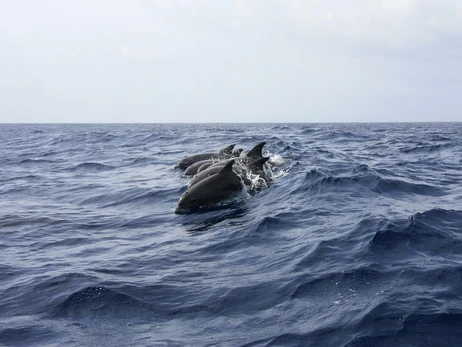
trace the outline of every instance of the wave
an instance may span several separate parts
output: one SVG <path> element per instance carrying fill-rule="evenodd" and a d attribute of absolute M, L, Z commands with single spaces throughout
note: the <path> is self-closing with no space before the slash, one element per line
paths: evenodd
<path fill-rule="evenodd" d="M 150 189 L 135 188 L 113 193 L 96 195 L 88 197 L 79 203 L 82 205 L 98 204 L 103 208 L 115 207 L 127 204 L 136 205 L 151 203 L 158 201 L 169 201 L 178 196 L 178 189 L 174 188 L 170 189 L 156 189 L 158 190 Z"/>
<path fill-rule="evenodd" d="M 272 127 L 271 126 L 271 130 L 290 130 L 292 129 L 288 126 L 284 125 L 277 125 Z"/>
<path fill-rule="evenodd" d="M 373 266 L 361 266 L 350 270 L 345 270 L 317 275 L 303 275 L 287 285 L 285 291 L 290 291 L 291 287 L 290 299 L 311 298 L 315 298 L 319 299 L 327 297 L 338 297 L 335 293 L 342 291 L 353 294 L 357 289 L 369 286 L 368 290 L 376 290 L 389 281 L 392 276 L 388 273 L 374 269 Z"/>
<path fill-rule="evenodd" d="M 6 183 L 5 182 L 23 181 L 38 181 L 44 178 L 38 175 L 34 175 L 28 174 L 30 175 L 18 176 L 12 177 L 4 179 L 0 179 L 0 182 Z"/>
<path fill-rule="evenodd" d="M 137 158 L 134 160 L 129 164 L 126 166 L 143 166 L 150 165 L 156 163 L 156 159 L 155 158 L 141 157 L 142 158 Z"/>
<path fill-rule="evenodd" d="M 268 236 L 268 232 L 272 232 L 271 233 L 288 229 L 292 224 L 296 225 L 296 222 L 291 222 L 291 218 L 282 218 L 282 215 L 274 217 L 268 216 L 264 217 L 255 225 L 250 229 L 248 235 L 259 235 L 264 236 L 262 235 Z"/>
<path fill-rule="evenodd" d="M 250 313 L 268 309 L 276 305 L 281 302 L 280 299 L 274 296 L 268 296 L 267 293 L 272 293 L 276 291 L 277 283 L 262 283 L 256 285 L 231 288 L 227 290 L 218 298 L 213 297 L 203 299 L 202 302 L 194 305 L 182 307 L 171 312 L 170 315 L 183 315 L 201 312 L 208 312 L 223 315 L 230 315 L 235 314 L 245 309 Z"/>
<path fill-rule="evenodd" d="M 9 265 L 1 264 L 0 265 L 0 280 L 4 283 L 8 280 L 19 274 L 20 272 L 17 268 Z M 7 248 L 7 246 L 0 243 L 0 249 L 5 248 Z"/>
<path fill-rule="evenodd" d="M 173 135 L 154 134 L 152 134 L 147 136 L 142 139 L 142 142 L 152 142 L 163 141 L 168 142 L 172 140 L 177 138 L 177 136 Z"/>
<path fill-rule="evenodd" d="M 45 216 L 37 215 L 29 213 L 18 213 L 12 214 L 8 214 L 0 215 L 0 225 L 3 227 L 22 227 L 30 225 L 34 225 L 38 224 L 45 225 L 52 225 L 59 224 L 67 220 L 57 218 L 53 218 L 49 216 Z"/>
<path fill-rule="evenodd" d="M 187 232 L 193 235 L 197 234 L 197 233 L 209 230 L 216 226 L 220 225 L 220 223 L 228 221 L 232 225 L 238 226 L 244 224 L 239 220 L 243 217 L 245 217 L 248 212 L 248 208 L 243 204 L 236 203 L 235 205 L 222 207 L 223 208 L 210 209 L 201 213 L 194 213 L 182 215 L 181 225 L 185 227 Z M 221 247 L 230 249 L 234 246 L 232 242 L 227 241 L 221 245 L 212 245 L 210 250 L 217 249 Z"/>
<path fill-rule="evenodd" d="M 322 131 L 318 131 L 313 134 L 313 138 L 317 138 L 334 143 L 341 144 L 354 143 L 360 141 L 371 141 L 371 136 L 366 132 L 356 132 L 344 130 L 332 129 L 323 129 Z"/>
<path fill-rule="evenodd" d="M 71 294 L 62 302 L 54 308 L 54 317 L 90 318 L 110 316 L 112 318 L 119 318 L 136 317 L 143 313 L 152 312 L 148 304 L 127 294 L 108 288 L 100 286 L 88 287 Z"/>
<path fill-rule="evenodd" d="M 300 128 L 300 134 L 303 135 L 311 134 L 315 132 L 317 132 L 322 129 L 318 127 L 310 127 L 304 126 Z"/>
<path fill-rule="evenodd" d="M 103 131 L 101 132 L 90 132 L 88 135 L 88 143 L 111 142 L 109 141 L 117 140 L 118 138 L 118 136 Z"/>
<path fill-rule="evenodd" d="M 64 247 L 62 248 L 71 247 L 75 247 L 79 245 L 85 244 L 89 244 L 90 243 L 87 238 L 79 237 L 69 237 L 56 241 L 46 242 L 42 241 L 31 243 L 31 246 L 37 249 L 47 249 L 51 247 Z"/>
<path fill-rule="evenodd" d="M 447 260 L 458 261 L 462 252 L 462 237 L 459 232 L 462 228 L 462 211 L 437 209 L 433 209 L 421 213 L 417 213 L 406 219 L 400 219 L 390 220 L 383 218 L 362 219 L 353 229 L 347 230 L 330 239 L 311 244 L 308 249 L 307 254 L 298 261 L 295 269 L 302 271 L 307 268 L 314 270 L 324 268 L 327 264 L 331 264 L 333 270 L 342 268 L 342 264 L 353 258 L 358 262 L 369 262 L 373 261 L 379 264 L 385 264 L 383 269 L 387 269 L 388 264 L 405 264 L 409 261 L 423 261 L 422 266 L 432 269 L 440 264 L 434 262 L 434 257 L 442 257 Z"/>
<path fill-rule="evenodd" d="M 111 170 L 115 169 L 115 167 L 113 166 L 99 163 L 91 162 L 85 162 L 87 163 L 82 163 L 72 167 L 68 169 L 69 171 L 86 172 L 99 172 Z"/>
<path fill-rule="evenodd" d="M 384 311 L 382 307 L 380 311 L 365 318 L 361 325 L 367 325 L 367 330 L 361 333 L 357 333 L 355 338 L 345 346 L 351 347 L 368 346 L 382 346 L 399 345 L 405 346 L 456 345 L 460 344 L 461 338 L 460 326 L 462 323 L 462 313 L 457 313 L 443 312 L 432 314 L 413 313 L 409 314 L 391 309 Z"/>
<path fill-rule="evenodd" d="M 345 176 L 338 176 L 330 175 L 318 169 L 313 169 L 306 173 L 302 183 L 296 190 L 305 192 L 310 191 L 320 192 L 343 189 L 344 190 L 353 189 L 358 190 L 362 188 L 366 189 L 375 193 L 397 195 L 413 195 L 436 196 L 442 196 L 447 193 L 446 189 L 433 185 L 422 183 L 414 183 L 394 178 L 384 178 L 369 169 L 367 165 L 361 166 L 361 165 L 353 168 L 349 175 Z"/>
<path fill-rule="evenodd" d="M 27 326 L 19 326 L 19 323 L 16 327 L 6 328 L 0 328 L 0 344 L 6 346 L 27 346 L 48 345 L 50 340 L 55 334 L 53 330 L 36 323 L 35 325 L 30 324 Z"/>
<path fill-rule="evenodd" d="M 434 152 L 436 151 L 440 151 L 454 147 L 454 144 L 452 143 L 437 144 L 431 143 L 421 143 L 423 144 L 415 145 L 410 145 L 410 147 L 406 146 L 406 147 L 400 149 L 401 152 L 407 154 L 428 153 Z"/>
<path fill-rule="evenodd" d="M 406 220 L 399 220 L 389 222 L 386 227 L 376 232 L 370 243 L 370 249 L 377 256 L 404 260 L 413 257 L 438 256 L 447 257 L 462 254 L 462 236 L 460 236 L 460 230 L 462 230 L 462 211 L 437 209 L 433 209 L 422 213 L 417 213 Z"/>
<path fill-rule="evenodd" d="M 43 159 L 37 158 L 39 159 L 30 158 L 32 159 L 25 159 L 20 162 L 19 161 L 19 165 L 32 164 L 42 164 L 46 163 L 46 164 L 50 163 L 54 163 L 54 162 L 50 160 Z"/>

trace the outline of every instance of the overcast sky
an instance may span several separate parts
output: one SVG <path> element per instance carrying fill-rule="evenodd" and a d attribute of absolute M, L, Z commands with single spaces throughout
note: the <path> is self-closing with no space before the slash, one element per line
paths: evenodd
<path fill-rule="evenodd" d="M 339 122 L 462 121 L 462 0 L 457 0 L 226 0 L 106 0 L 0 0 L 0 122 Z"/>

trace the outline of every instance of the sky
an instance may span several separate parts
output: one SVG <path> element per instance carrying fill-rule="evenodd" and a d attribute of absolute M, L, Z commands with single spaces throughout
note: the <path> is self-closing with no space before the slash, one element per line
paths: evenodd
<path fill-rule="evenodd" d="M 217 0 L 85 0 L 73 1 L 51 0 L 0 0 L 0 123 L 76 123 L 245 122 L 403 122 L 462 121 L 462 0 Z"/>

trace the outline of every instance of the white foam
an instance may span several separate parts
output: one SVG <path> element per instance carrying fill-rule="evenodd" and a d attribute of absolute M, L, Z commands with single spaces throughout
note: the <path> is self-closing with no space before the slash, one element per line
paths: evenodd
<path fill-rule="evenodd" d="M 246 172 L 246 176 L 249 181 L 250 181 L 250 185 L 249 189 L 250 191 L 254 190 L 258 190 L 263 188 L 267 188 L 267 184 L 265 180 L 257 174 L 253 174 L 249 172 Z"/>
<path fill-rule="evenodd" d="M 286 162 L 286 161 L 281 155 L 277 154 L 275 155 L 270 157 L 269 162 L 271 164 L 272 164 L 276 166 L 284 165 Z"/>
<path fill-rule="evenodd" d="M 288 174 L 290 170 L 290 168 L 286 168 L 286 169 L 281 170 L 275 174 L 274 173 L 272 178 L 273 180 L 278 179 L 287 175 L 288 175 Z"/>

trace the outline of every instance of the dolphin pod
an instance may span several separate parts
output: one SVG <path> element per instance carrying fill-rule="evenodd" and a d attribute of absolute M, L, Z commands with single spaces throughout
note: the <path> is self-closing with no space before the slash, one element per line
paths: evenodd
<path fill-rule="evenodd" d="M 228 158 L 232 156 L 232 151 L 235 146 L 234 144 L 231 145 L 223 149 L 217 153 L 207 153 L 197 154 L 190 156 L 186 157 L 180 161 L 176 167 L 177 168 L 185 170 L 186 169 L 191 165 L 199 161 L 214 159 L 223 159 Z"/>
<path fill-rule="evenodd" d="M 265 174 L 264 167 L 265 163 L 269 160 L 269 157 L 263 157 L 262 150 L 266 142 L 261 142 L 244 155 L 241 155 L 242 149 L 231 152 L 235 145 L 231 145 L 216 153 L 205 153 L 184 157 L 176 167 L 185 170 L 185 176 L 195 174 L 189 183 L 187 191 L 179 199 L 178 206 L 175 212 L 180 213 L 186 211 L 193 211 L 203 207 L 213 207 L 220 203 L 232 198 L 247 187 L 253 186 L 249 175 L 257 175 L 266 182 L 268 179 Z"/>

